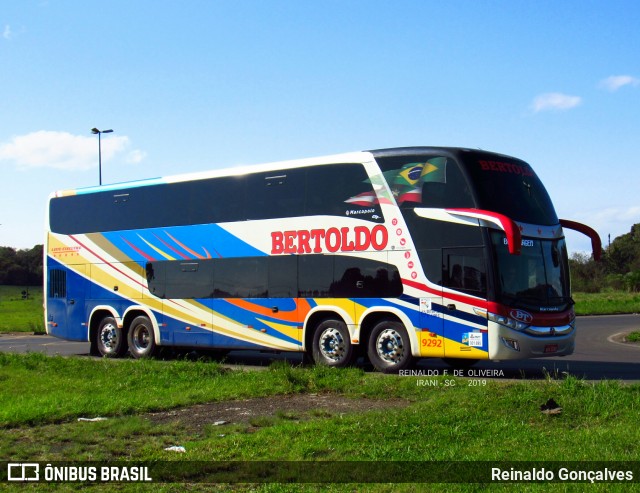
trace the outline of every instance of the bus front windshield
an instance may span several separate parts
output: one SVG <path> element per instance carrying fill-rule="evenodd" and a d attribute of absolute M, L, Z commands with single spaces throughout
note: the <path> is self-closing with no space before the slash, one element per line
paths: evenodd
<path fill-rule="evenodd" d="M 492 231 L 491 236 L 496 267 L 496 288 L 497 301 L 509 306 L 523 308 L 538 311 L 559 311 L 565 308 L 567 303 L 571 303 L 569 282 L 567 249 L 564 239 L 543 240 L 524 238 L 522 242 L 522 250 L 520 255 L 513 255 L 509 253 L 505 235 L 497 231 Z"/>
<path fill-rule="evenodd" d="M 531 167 L 523 161 L 513 158 L 474 151 L 465 156 L 463 163 L 471 179 L 475 191 L 477 204 L 479 208 L 504 214 L 516 221 L 532 224 L 553 226 L 558 224 L 558 219 L 550 198 L 544 186 Z"/>

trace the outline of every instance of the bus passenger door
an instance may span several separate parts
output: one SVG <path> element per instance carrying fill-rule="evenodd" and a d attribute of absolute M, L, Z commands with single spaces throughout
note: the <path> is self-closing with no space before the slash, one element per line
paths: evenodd
<path fill-rule="evenodd" d="M 421 357 L 433 357 L 440 358 L 444 356 L 445 341 L 443 327 L 442 300 L 442 288 L 438 287 L 438 289 L 423 293 L 419 300 L 418 323 L 415 322 Z M 419 260 L 426 275 L 432 286 L 440 285 L 441 271 L 441 249 L 436 249 L 419 251 Z M 390 262 L 398 265 L 405 262 L 411 269 L 417 268 L 415 252 L 408 250 L 390 254 Z"/>
<path fill-rule="evenodd" d="M 486 271 L 483 247 L 467 247 L 465 248 L 443 248 L 442 253 L 443 276 L 442 283 L 444 288 L 449 288 L 443 294 L 442 306 L 444 317 L 445 357 L 471 359 L 488 359 L 487 319 L 474 311 L 474 307 L 482 305 L 482 299 L 486 299 Z M 457 293 L 448 294 L 449 289 Z"/>

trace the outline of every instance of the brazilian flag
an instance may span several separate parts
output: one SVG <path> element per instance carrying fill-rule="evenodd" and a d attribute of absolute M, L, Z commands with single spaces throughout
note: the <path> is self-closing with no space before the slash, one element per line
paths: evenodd
<path fill-rule="evenodd" d="M 438 157 L 430 160 L 425 163 L 422 169 L 420 180 L 422 183 L 427 182 L 435 182 L 446 183 L 446 164 L 447 158 L 443 157 Z"/>
<path fill-rule="evenodd" d="M 422 202 L 422 184 L 426 182 L 446 182 L 446 157 L 437 157 L 421 163 L 414 162 L 403 165 L 402 168 L 385 173 L 385 176 L 391 185 L 393 194 L 399 203 L 408 202 Z"/>
<path fill-rule="evenodd" d="M 422 163 L 410 163 L 406 164 L 399 170 L 394 171 L 396 174 L 392 184 L 401 187 L 414 187 L 420 183 L 429 182 L 445 182 L 446 158 L 442 157 L 437 157 Z"/>

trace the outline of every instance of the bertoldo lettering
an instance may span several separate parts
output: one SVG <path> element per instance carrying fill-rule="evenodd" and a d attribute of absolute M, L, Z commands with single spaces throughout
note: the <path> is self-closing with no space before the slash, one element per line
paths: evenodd
<path fill-rule="evenodd" d="M 520 165 L 504 162 L 492 161 L 480 160 L 479 163 L 483 171 L 495 171 L 499 172 L 516 174 L 524 176 L 535 176 L 535 175 L 532 169 Z"/>
<path fill-rule="evenodd" d="M 353 228 L 346 227 L 338 228 L 285 231 L 276 231 L 271 233 L 272 241 L 272 247 L 271 254 L 305 254 L 309 253 L 365 251 L 370 248 L 380 251 L 385 249 L 388 243 L 388 231 L 384 226 L 378 225 L 370 229 L 365 226 L 357 226 Z"/>

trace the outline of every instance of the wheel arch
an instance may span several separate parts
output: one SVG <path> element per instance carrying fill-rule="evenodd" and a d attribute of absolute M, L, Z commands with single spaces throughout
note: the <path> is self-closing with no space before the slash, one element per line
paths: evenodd
<path fill-rule="evenodd" d="M 145 307 L 137 305 L 127 308 L 123 317 L 123 327 L 127 332 L 134 319 L 139 316 L 145 316 L 150 320 L 154 333 L 156 345 L 160 346 L 161 344 L 159 325 L 155 316 L 152 311 Z"/>
<path fill-rule="evenodd" d="M 400 310 L 389 307 L 378 307 L 367 310 L 363 313 L 359 325 L 359 338 L 360 344 L 366 347 L 371 333 L 374 327 L 382 321 L 397 321 L 403 325 L 408 334 L 411 346 L 411 354 L 415 357 L 420 357 L 420 347 L 418 337 L 413 324 L 408 316 Z"/>
<path fill-rule="evenodd" d="M 353 339 L 355 324 L 353 320 L 344 309 L 334 306 L 319 306 L 308 313 L 304 323 L 303 334 L 303 350 L 308 351 L 312 350 L 313 338 L 315 329 L 322 321 L 334 318 L 339 320 L 345 323 L 350 335 L 350 343 Z"/>
<path fill-rule="evenodd" d="M 115 319 L 118 326 L 122 328 L 122 320 L 119 314 L 112 306 L 106 305 L 99 305 L 94 307 L 89 316 L 88 333 L 87 340 L 93 345 L 95 342 L 95 336 L 101 321 L 106 317 L 111 317 Z"/>

